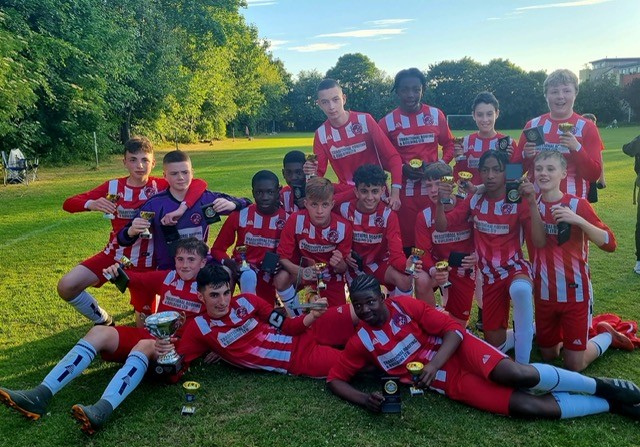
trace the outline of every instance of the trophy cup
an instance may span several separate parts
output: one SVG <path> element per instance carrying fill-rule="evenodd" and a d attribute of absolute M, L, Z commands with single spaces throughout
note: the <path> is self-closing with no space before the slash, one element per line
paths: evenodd
<path fill-rule="evenodd" d="M 129 268 L 133 267 L 133 263 L 132 262 L 128 257 L 123 255 L 119 260 L 120 265 L 121 263 L 122 268 Z"/>
<path fill-rule="evenodd" d="M 247 247 L 243 245 L 236 247 L 236 251 L 240 256 L 242 263 L 240 269 L 241 272 L 248 271 L 250 268 L 248 263 L 247 262 L 246 257 Z"/>
<path fill-rule="evenodd" d="M 183 385 L 185 392 L 185 399 L 187 404 L 182 407 L 181 415 L 185 416 L 189 416 L 195 414 L 195 408 L 192 404 L 196 399 L 196 393 L 200 386 L 199 382 L 191 381 L 186 381 Z"/>
<path fill-rule="evenodd" d="M 423 166 L 423 161 L 420 159 L 411 159 L 409 163 L 409 166 L 414 169 L 421 169 Z"/>
<path fill-rule="evenodd" d="M 424 369 L 424 364 L 416 361 L 417 362 L 411 362 L 406 365 L 407 370 L 408 370 L 412 377 L 413 384 L 410 388 L 410 394 L 413 396 L 419 395 L 423 395 L 424 391 L 416 387 L 415 385 L 420 378 L 420 376 Z"/>
<path fill-rule="evenodd" d="M 140 211 L 140 217 L 143 219 L 150 221 L 155 217 L 155 212 L 151 211 Z M 140 237 L 144 239 L 151 239 L 152 235 L 148 228 L 146 228 L 141 234 L 140 232 Z"/>
<path fill-rule="evenodd" d="M 458 144 L 462 145 L 464 140 L 464 138 L 462 137 L 455 137 L 453 138 L 454 144 Z M 466 160 L 466 157 L 463 152 L 463 154 L 455 157 L 455 161 L 458 162 L 462 162 Z"/>
<path fill-rule="evenodd" d="M 120 194 L 106 194 L 106 199 L 115 204 L 120 198 Z M 112 220 L 116 218 L 116 216 L 112 213 L 104 213 L 103 216 L 104 218 Z"/>
<path fill-rule="evenodd" d="M 171 338 L 183 324 L 185 319 L 185 315 L 174 311 L 165 311 L 153 314 L 145 318 L 144 324 L 146 328 L 154 337 L 167 340 Z M 173 350 L 158 357 L 157 362 L 158 366 L 155 373 L 162 374 L 167 373 L 174 374 L 180 370 L 181 366 L 181 357 Z"/>
<path fill-rule="evenodd" d="M 294 309 L 306 311 L 307 310 L 321 310 L 327 308 L 327 303 L 321 302 L 314 302 L 313 299 L 317 296 L 317 292 L 313 290 L 310 286 L 306 286 L 298 292 L 298 303 L 291 307 Z"/>
<path fill-rule="evenodd" d="M 446 261 L 437 261 L 435 265 L 435 269 L 440 272 L 444 271 L 448 271 L 449 263 Z M 452 284 L 447 280 L 440 288 L 445 289 L 451 286 Z"/>
<path fill-rule="evenodd" d="M 412 257 L 412 262 L 411 266 L 405 269 L 405 273 L 410 275 L 414 275 L 415 273 L 416 264 L 424 254 L 424 250 L 417 248 L 418 247 L 413 247 L 411 251 Z"/>
<path fill-rule="evenodd" d="M 465 189 L 469 181 L 473 178 L 473 174 L 469 172 L 465 171 L 461 171 L 457 174 L 460 181 L 457 192 L 456 193 L 456 197 L 460 198 L 460 199 L 464 200 L 467 196 Z"/>
<path fill-rule="evenodd" d="M 453 184 L 454 182 L 454 177 L 452 176 L 442 176 L 440 179 L 441 182 L 449 184 Z M 450 197 L 447 198 L 442 198 L 440 199 L 440 203 L 444 205 L 452 205 L 454 200 Z"/>
<path fill-rule="evenodd" d="M 560 123 L 558 127 L 559 127 L 559 130 L 565 134 L 569 133 L 572 129 L 573 128 L 573 124 L 566 122 L 564 123 Z"/>
<path fill-rule="evenodd" d="M 314 264 L 313 268 L 316 275 L 317 285 L 317 292 L 326 290 L 327 286 L 323 279 L 324 270 L 328 264 L 321 262 L 319 263 Z"/>
<path fill-rule="evenodd" d="M 309 154 L 306 154 L 305 159 L 307 160 L 306 161 L 314 163 L 317 162 L 317 155 L 313 153 Z M 308 180 L 311 178 L 316 176 L 315 172 L 314 174 L 305 174 L 306 180 Z"/>

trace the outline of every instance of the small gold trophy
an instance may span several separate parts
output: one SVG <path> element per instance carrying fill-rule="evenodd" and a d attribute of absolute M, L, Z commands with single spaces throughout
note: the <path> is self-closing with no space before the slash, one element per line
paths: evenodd
<path fill-rule="evenodd" d="M 115 204 L 120 198 L 120 194 L 107 194 L 106 197 L 107 200 Z M 112 213 L 104 213 L 103 216 L 104 218 L 112 220 L 116 218 L 116 216 Z"/>
<path fill-rule="evenodd" d="M 435 267 L 437 271 L 448 271 L 449 263 L 446 261 L 440 261 L 436 262 Z M 452 284 L 448 281 L 442 285 L 440 288 L 445 289 L 451 286 Z"/>
<path fill-rule="evenodd" d="M 412 262 L 411 266 L 405 269 L 405 273 L 410 275 L 414 275 L 415 273 L 416 264 L 424 254 L 424 250 L 421 249 L 416 247 L 413 247 L 411 251 L 412 257 Z"/>
<path fill-rule="evenodd" d="M 454 176 L 450 176 L 446 175 L 448 176 L 442 176 L 440 179 L 441 182 L 449 184 L 454 184 Z M 440 199 L 440 203 L 444 205 L 452 205 L 454 200 L 450 197 L 447 198 L 442 198 Z"/>
<path fill-rule="evenodd" d="M 453 138 L 454 144 L 458 144 L 462 145 L 464 140 L 464 138 L 462 137 L 455 137 Z M 466 156 L 463 154 L 455 157 L 455 161 L 458 162 L 464 161 L 466 160 Z"/>
<path fill-rule="evenodd" d="M 186 381 L 183 385 L 185 392 L 185 399 L 187 403 L 186 405 L 183 405 L 181 413 L 184 416 L 189 416 L 195 414 L 195 407 L 193 403 L 196 399 L 196 393 L 200 386 L 199 382 L 191 381 Z"/>
<path fill-rule="evenodd" d="M 155 217 L 155 212 L 151 211 L 141 211 L 139 216 L 143 219 L 150 221 Z M 140 237 L 144 239 L 151 239 L 152 235 L 148 228 L 146 228 L 141 234 L 140 232 Z"/>
<path fill-rule="evenodd" d="M 421 362 L 414 361 L 416 362 L 411 362 L 406 365 L 407 369 L 412 376 L 413 385 L 410 388 L 410 394 L 413 396 L 425 394 L 423 390 L 418 388 L 415 386 L 420 378 L 420 376 L 424 369 L 424 364 Z"/>
<path fill-rule="evenodd" d="M 423 161 L 419 159 L 411 159 L 409 163 L 409 166 L 414 169 L 419 169 L 423 167 Z"/>
<path fill-rule="evenodd" d="M 558 127 L 559 127 L 559 130 L 565 134 L 570 132 L 573 128 L 573 124 L 566 122 L 564 123 L 560 123 Z"/>
<path fill-rule="evenodd" d="M 316 275 L 317 285 L 317 292 L 326 290 L 327 286 L 325 282 L 323 280 L 324 270 L 328 264 L 321 262 L 320 263 L 316 263 L 313 267 Z"/>
<path fill-rule="evenodd" d="M 469 181 L 473 178 L 473 174 L 469 172 L 465 171 L 461 171 L 458 173 L 459 183 L 458 190 L 455 196 L 463 200 L 466 198 L 467 194 L 465 190 L 466 186 L 467 186 Z"/>
<path fill-rule="evenodd" d="M 293 309 L 302 311 L 321 310 L 327 308 L 327 303 L 323 302 L 317 302 L 315 301 L 318 296 L 317 292 L 309 286 L 305 286 L 302 290 L 298 291 L 298 304 L 293 306 Z"/>
<path fill-rule="evenodd" d="M 316 163 L 318 159 L 317 155 L 314 153 L 309 153 L 311 154 L 306 154 L 305 158 L 307 162 Z M 312 173 L 314 174 L 306 174 L 306 180 L 308 180 L 311 178 L 316 176 L 316 173 Z"/>
<path fill-rule="evenodd" d="M 121 263 L 122 268 L 128 268 L 133 267 L 133 264 L 131 260 L 127 257 L 123 255 L 119 260 L 120 265 Z"/>
<path fill-rule="evenodd" d="M 243 245 L 236 247 L 236 251 L 240 256 L 242 263 L 240 269 L 241 272 L 248 271 L 250 268 L 248 263 L 247 262 L 246 257 L 247 247 Z"/>

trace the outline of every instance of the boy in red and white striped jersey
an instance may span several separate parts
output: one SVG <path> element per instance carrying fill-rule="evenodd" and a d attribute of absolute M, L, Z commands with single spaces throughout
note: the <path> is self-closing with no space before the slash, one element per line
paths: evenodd
<path fill-rule="evenodd" d="M 125 256 L 131 261 L 133 270 L 140 271 L 154 270 L 155 266 L 149 249 L 150 239 L 138 239 L 135 244 L 125 247 L 120 245 L 117 240 L 117 233 L 135 217 L 140 207 L 150 198 L 167 188 L 168 184 L 164 178 L 150 177 L 151 171 L 155 165 L 153 146 L 150 140 L 144 137 L 133 137 L 124 144 L 124 166 L 129 172 L 129 176 L 110 180 L 91 190 L 66 199 L 63 205 L 64 210 L 71 213 L 87 211 L 98 211 L 113 216 L 109 242 L 103 251 L 84 261 L 75 267 L 60 280 L 57 287 L 60 297 L 74 306 L 76 310 L 96 324 L 112 324 L 112 319 L 106 311 L 100 307 L 95 299 L 86 289 L 91 286 L 100 288 L 106 281 L 102 274 L 102 270 Z M 201 180 L 194 180 L 187 193 L 185 200 L 178 210 L 165 216 L 166 221 L 177 219 L 206 191 L 207 183 Z M 131 288 L 132 304 L 149 301 L 146 291 Z M 114 201 L 107 199 L 107 193 L 113 197 Z"/>
<path fill-rule="evenodd" d="M 599 335 L 589 340 L 588 334 L 591 323 L 593 296 L 588 259 L 589 241 L 605 251 L 612 252 L 616 249 L 616 239 L 610 228 L 601 221 L 587 200 L 560 191 L 560 184 L 567 174 L 566 160 L 559 151 L 543 151 L 535 157 L 535 178 L 541 193 L 538 205 L 545 225 L 546 245 L 542 248 L 531 247 L 530 253 L 535 281 L 535 315 L 538 343 L 544 360 L 550 361 L 560 356 L 561 348 L 565 368 L 579 372 L 605 352 L 610 345 L 617 348 L 633 350 L 633 344 L 628 338 L 605 323 L 598 327 Z"/>

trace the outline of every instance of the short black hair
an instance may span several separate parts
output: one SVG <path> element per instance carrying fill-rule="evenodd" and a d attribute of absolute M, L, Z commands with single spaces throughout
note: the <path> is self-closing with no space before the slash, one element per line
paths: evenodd
<path fill-rule="evenodd" d="M 189 155 L 185 152 L 180 150 L 174 150 L 167 153 L 163 158 L 163 165 L 171 163 L 184 162 L 191 162 Z"/>
<path fill-rule="evenodd" d="M 258 181 L 267 180 L 273 181 L 276 187 L 279 187 L 279 180 L 276 174 L 271 171 L 267 170 L 260 170 L 253 176 L 252 181 L 252 189 Z"/>
<path fill-rule="evenodd" d="M 452 176 L 453 170 L 450 165 L 438 161 L 438 162 L 429 163 L 425 168 L 424 173 L 425 179 L 431 181 L 436 180 L 440 180 L 444 176 Z"/>
<path fill-rule="evenodd" d="M 383 296 L 381 286 L 378 280 L 372 275 L 364 274 L 360 274 L 352 281 L 349 287 L 349 291 L 350 295 L 354 295 L 361 292 L 369 290 L 373 291 L 377 295 Z"/>
<path fill-rule="evenodd" d="M 289 152 L 284 156 L 283 161 L 283 168 L 286 164 L 293 163 L 300 163 L 304 164 L 306 160 L 306 156 L 303 152 L 296 150 L 294 150 Z"/>
<path fill-rule="evenodd" d="M 477 94 L 473 102 L 472 112 L 475 112 L 477 105 L 483 103 L 492 105 L 495 107 L 496 111 L 499 110 L 499 103 L 497 99 L 492 92 L 484 91 Z"/>
<path fill-rule="evenodd" d="M 327 90 L 332 88 L 337 87 L 341 90 L 341 87 L 337 81 L 333 79 L 329 78 L 325 78 L 318 84 L 317 88 L 317 92 L 321 91 L 322 90 Z"/>
<path fill-rule="evenodd" d="M 228 270 L 221 265 L 213 265 L 209 264 L 200 270 L 196 277 L 198 292 L 203 293 L 207 286 L 212 286 L 214 289 L 225 285 L 231 286 L 231 277 Z"/>
<path fill-rule="evenodd" d="M 381 167 L 371 164 L 364 164 L 357 168 L 353 175 L 353 181 L 356 187 L 361 184 L 368 186 L 374 185 L 375 186 L 382 186 L 386 185 L 387 175 Z"/>
<path fill-rule="evenodd" d="M 426 89 L 427 80 L 425 74 L 417 68 L 413 67 L 411 68 L 402 70 L 398 72 L 395 76 L 394 83 L 391 92 L 397 91 L 398 86 L 403 79 L 413 77 L 418 78 L 422 86 L 423 90 Z"/>
<path fill-rule="evenodd" d="M 509 156 L 506 151 L 500 151 L 492 149 L 482 154 L 479 160 L 479 169 L 482 169 L 489 158 L 495 158 L 498 162 L 499 166 L 504 170 L 506 166 L 509 162 Z"/>
<path fill-rule="evenodd" d="M 206 258 L 209 251 L 208 245 L 202 241 L 194 237 L 187 237 L 189 238 L 179 239 L 176 243 L 174 252 L 177 253 L 179 249 L 189 253 L 194 253 L 198 255 L 203 258 Z"/>

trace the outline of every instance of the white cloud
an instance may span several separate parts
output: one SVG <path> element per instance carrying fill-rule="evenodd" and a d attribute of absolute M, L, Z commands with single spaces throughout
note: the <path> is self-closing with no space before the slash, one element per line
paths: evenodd
<path fill-rule="evenodd" d="M 501 20 L 501 18 L 499 17 L 490 17 L 485 20 L 490 21 Z"/>
<path fill-rule="evenodd" d="M 285 44 L 290 42 L 286 40 L 278 40 L 266 39 L 266 40 L 269 44 L 269 48 L 270 50 L 274 50 L 278 49 L 284 45 Z"/>
<path fill-rule="evenodd" d="M 573 7 L 588 6 L 613 1 L 611 0 L 577 0 L 579 1 L 574 1 L 559 3 L 554 3 L 528 6 L 524 7 L 516 8 L 515 11 L 519 11 L 541 9 L 554 8 Z"/>
<path fill-rule="evenodd" d="M 322 51 L 335 50 L 347 45 L 342 43 L 318 43 L 316 44 L 311 44 L 303 46 L 290 47 L 287 49 L 299 52 L 315 52 Z"/>
<path fill-rule="evenodd" d="M 406 29 L 390 28 L 385 29 L 366 29 L 334 33 L 318 35 L 314 37 L 346 37 L 365 38 L 382 36 L 389 35 L 398 35 L 403 33 Z"/>
<path fill-rule="evenodd" d="M 383 27 L 391 25 L 395 25 L 410 22 L 416 20 L 414 19 L 383 19 L 381 20 L 368 21 L 364 23 L 375 25 L 376 26 Z"/>
<path fill-rule="evenodd" d="M 257 6 L 268 6 L 273 5 L 278 3 L 276 1 L 266 0 L 246 0 L 247 4 L 248 7 Z"/>

